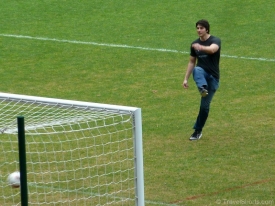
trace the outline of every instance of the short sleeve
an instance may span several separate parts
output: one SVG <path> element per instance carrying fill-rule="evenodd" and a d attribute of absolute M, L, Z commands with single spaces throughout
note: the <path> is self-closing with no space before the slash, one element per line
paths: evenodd
<path fill-rule="evenodd" d="M 221 46 L 221 40 L 219 38 L 215 37 L 214 39 L 213 37 L 212 43 L 217 44 L 220 48 Z"/>
<path fill-rule="evenodd" d="M 192 46 L 191 44 L 190 49 L 190 56 L 196 57 L 197 56 L 195 51 L 193 47 Z"/>

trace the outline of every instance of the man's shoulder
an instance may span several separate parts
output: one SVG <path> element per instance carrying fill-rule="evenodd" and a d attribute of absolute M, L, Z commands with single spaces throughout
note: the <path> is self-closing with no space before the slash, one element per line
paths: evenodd
<path fill-rule="evenodd" d="M 213 36 L 211 35 L 209 39 L 209 43 L 212 44 L 214 44 L 212 43 L 219 45 L 217 46 L 221 46 L 221 39 L 219 37 Z"/>
<path fill-rule="evenodd" d="M 213 41 L 220 41 L 222 40 L 218 37 L 211 35 L 209 39 Z"/>

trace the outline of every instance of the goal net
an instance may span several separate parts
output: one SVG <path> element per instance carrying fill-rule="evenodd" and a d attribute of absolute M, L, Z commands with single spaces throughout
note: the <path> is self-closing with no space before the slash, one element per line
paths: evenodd
<path fill-rule="evenodd" d="M 132 205 L 144 206 L 144 190 L 141 113 L 141 108 L 128 107 L 48 98 L 0 93 L 0 132 L 1 137 L 0 146 L 1 153 L 0 158 L 0 205 L 20 205 L 20 189 L 13 189 L 7 182 L 8 175 L 15 171 L 19 171 L 19 166 L 17 116 L 24 116 L 25 122 L 25 138 L 28 198 L 29 205 Z"/>

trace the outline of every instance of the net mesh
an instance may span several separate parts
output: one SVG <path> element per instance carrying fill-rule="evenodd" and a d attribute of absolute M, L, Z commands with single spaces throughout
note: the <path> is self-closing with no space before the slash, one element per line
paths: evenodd
<path fill-rule="evenodd" d="M 134 165 L 133 116 L 132 112 L 115 110 L 94 108 L 89 106 L 78 106 L 71 104 L 49 103 L 25 100 L 16 100 L 0 98 L 0 128 L 1 134 L 0 149 L 2 150 L 0 158 L 0 176 L 1 180 L 0 191 L 0 205 L 20 205 L 20 189 L 11 189 L 6 180 L 8 175 L 13 172 L 19 170 L 18 153 L 17 120 L 17 116 L 24 116 L 25 124 L 27 172 L 29 198 L 29 205 L 135 205 L 135 185 L 134 181 L 135 173 Z"/>

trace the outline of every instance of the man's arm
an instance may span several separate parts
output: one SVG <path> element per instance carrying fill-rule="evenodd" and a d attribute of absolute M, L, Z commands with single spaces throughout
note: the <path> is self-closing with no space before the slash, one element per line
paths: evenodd
<path fill-rule="evenodd" d="M 188 80 L 195 66 L 196 62 L 196 57 L 190 56 L 189 62 L 187 68 L 185 76 L 183 83 L 183 87 L 186 88 L 188 88 Z"/>
<path fill-rule="evenodd" d="M 209 46 L 204 46 L 197 43 L 193 44 L 192 46 L 195 50 L 202 51 L 209 54 L 213 54 L 218 51 L 219 47 L 218 45 L 214 43 Z"/>

